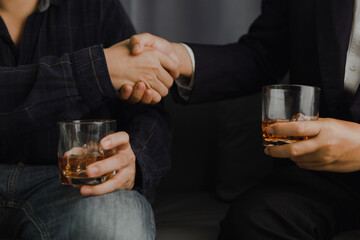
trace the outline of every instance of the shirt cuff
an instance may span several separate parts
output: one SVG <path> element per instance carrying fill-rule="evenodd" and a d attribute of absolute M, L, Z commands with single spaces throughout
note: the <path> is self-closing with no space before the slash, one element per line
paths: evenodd
<path fill-rule="evenodd" d="M 103 45 L 98 45 L 93 47 L 85 48 L 73 53 L 71 56 L 73 64 L 73 70 L 80 94 L 83 99 L 85 104 L 91 109 L 97 107 L 105 101 L 118 97 L 118 93 L 112 84 L 111 79 L 109 74 L 103 49 Z"/>
<path fill-rule="evenodd" d="M 177 86 L 177 90 L 179 95 L 184 101 L 188 102 L 190 98 L 191 93 L 195 83 L 194 84 L 195 68 L 195 58 L 193 50 L 187 45 L 183 43 L 181 43 L 185 48 L 190 56 L 192 64 L 193 69 L 193 73 L 191 78 L 189 78 L 181 76 L 177 79 L 176 78 L 175 82 Z"/>

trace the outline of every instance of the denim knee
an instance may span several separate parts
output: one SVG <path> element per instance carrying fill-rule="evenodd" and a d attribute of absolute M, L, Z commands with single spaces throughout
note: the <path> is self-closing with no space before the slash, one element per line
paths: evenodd
<path fill-rule="evenodd" d="M 100 196 L 82 198 L 73 203 L 71 207 L 67 208 L 67 216 L 64 220 L 63 224 L 60 228 L 64 227 L 62 233 L 60 233 L 61 239 L 111 239 L 134 240 L 151 240 L 155 239 L 155 223 L 152 209 L 146 198 L 136 191 L 117 191 L 112 193 Z"/>

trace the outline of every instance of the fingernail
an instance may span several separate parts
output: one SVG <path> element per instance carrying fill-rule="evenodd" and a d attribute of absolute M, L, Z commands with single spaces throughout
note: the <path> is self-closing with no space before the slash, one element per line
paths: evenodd
<path fill-rule="evenodd" d="M 108 140 L 104 140 L 102 143 L 102 146 L 105 148 L 109 148 L 111 143 L 111 140 L 107 139 Z"/>
<path fill-rule="evenodd" d="M 88 195 L 90 195 L 92 193 L 92 189 L 88 187 L 83 187 L 81 190 L 83 194 Z"/>
<path fill-rule="evenodd" d="M 273 128 L 271 127 L 267 127 L 266 130 L 268 134 L 273 134 Z"/>
<path fill-rule="evenodd" d="M 88 167 L 87 171 L 89 175 L 92 175 L 90 176 L 95 175 L 99 172 L 99 169 L 96 167 Z"/>
<path fill-rule="evenodd" d="M 270 152 L 268 148 L 267 146 L 264 150 L 264 152 L 267 156 L 268 154 L 269 156 Z"/>

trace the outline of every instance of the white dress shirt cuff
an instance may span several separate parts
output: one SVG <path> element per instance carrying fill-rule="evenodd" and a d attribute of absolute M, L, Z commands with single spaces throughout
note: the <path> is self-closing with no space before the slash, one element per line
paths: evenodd
<path fill-rule="evenodd" d="M 182 43 L 181 43 L 185 48 L 190 56 L 192 64 L 193 69 L 193 73 L 191 78 L 180 76 L 177 80 L 176 78 L 175 83 L 177 86 L 178 93 L 181 98 L 185 101 L 188 102 L 190 98 L 191 93 L 194 86 L 195 66 L 195 58 L 193 50 L 187 45 Z"/>

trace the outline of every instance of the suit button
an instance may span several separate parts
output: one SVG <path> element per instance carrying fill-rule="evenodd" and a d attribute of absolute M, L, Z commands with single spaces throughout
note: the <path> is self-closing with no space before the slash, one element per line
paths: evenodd
<path fill-rule="evenodd" d="M 352 65 L 350 68 L 350 70 L 354 72 L 357 71 L 357 66 L 356 65 Z"/>

